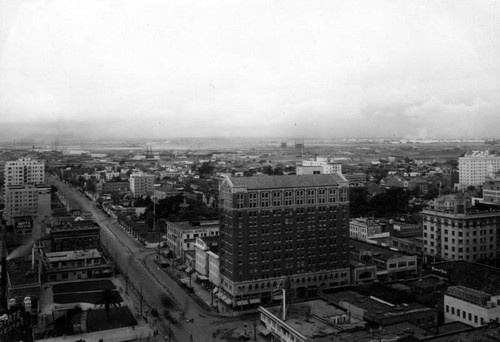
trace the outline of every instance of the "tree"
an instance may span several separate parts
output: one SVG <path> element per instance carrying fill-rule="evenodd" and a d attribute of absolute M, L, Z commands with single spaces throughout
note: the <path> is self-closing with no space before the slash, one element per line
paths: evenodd
<path fill-rule="evenodd" d="M 106 289 L 102 291 L 100 296 L 97 300 L 95 304 L 100 306 L 104 306 L 108 323 L 110 320 L 109 315 L 111 307 L 118 308 L 119 308 L 121 302 L 116 292 L 115 292 L 110 289 Z"/>

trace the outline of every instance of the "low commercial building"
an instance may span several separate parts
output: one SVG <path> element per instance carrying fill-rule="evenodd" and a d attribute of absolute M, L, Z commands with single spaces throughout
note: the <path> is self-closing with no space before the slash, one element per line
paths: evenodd
<path fill-rule="evenodd" d="M 69 251 L 85 249 L 96 249 L 100 248 L 100 228 L 98 224 L 91 220 L 83 220 L 81 221 L 66 222 L 62 225 L 52 227 L 50 232 L 51 244 L 51 251 L 54 252 Z"/>
<path fill-rule="evenodd" d="M 45 253 L 43 260 L 45 271 L 48 281 L 62 281 L 106 277 L 112 275 L 112 267 L 101 254 L 98 250 L 93 249 L 91 250 L 81 250 L 58 252 Z"/>
<path fill-rule="evenodd" d="M 346 310 L 334 305 L 329 302 L 321 299 L 304 302 L 290 304 L 284 311 L 282 306 L 266 307 L 259 307 L 260 316 L 260 320 L 263 326 L 259 333 L 272 340 L 290 342 L 328 341 L 333 336 L 344 330 L 364 326 L 364 322 L 350 314 Z"/>
<path fill-rule="evenodd" d="M 460 286 L 453 286 L 448 288 L 444 296 L 444 304 L 445 310 L 444 314 L 445 322 L 459 321 L 472 326 L 477 327 L 487 324 L 493 321 L 499 322 L 500 318 L 500 295 L 494 296 L 487 293 L 483 292 L 459 285 Z"/>
<path fill-rule="evenodd" d="M 384 326 L 408 321 L 416 325 L 423 327 L 431 327 L 435 325 L 437 321 L 437 316 L 435 310 L 418 303 L 411 302 L 399 304 L 394 304 L 376 297 L 364 295 L 358 292 L 350 291 L 343 291 L 323 296 L 324 298 L 345 309 L 351 317 L 371 323 Z"/>
<path fill-rule="evenodd" d="M 366 241 L 371 237 L 376 235 L 382 233 L 382 226 L 379 221 L 371 218 L 356 218 L 349 221 L 349 230 L 350 238 L 359 240 Z"/>
<path fill-rule="evenodd" d="M 392 250 L 367 243 L 351 239 L 351 246 L 350 250 L 351 260 L 354 260 L 364 262 L 369 262 L 377 266 L 377 279 L 396 278 L 402 278 L 415 275 L 417 271 L 417 256 L 413 255 L 406 255 Z"/>
<path fill-rule="evenodd" d="M 176 221 L 178 222 L 167 221 L 167 245 L 177 258 L 184 260 L 186 251 L 195 251 L 195 242 L 198 237 L 202 237 L 219 236 L 219 220 L 205 220 L 203 221 Z"/>
<path fill-rule="evenodd" d="M 196 238 L 195 247 L 195 270 L 197 273 L 198 279 L 208 281 L 209 271 L 209 258 L 208 251 L 216 252 L 218 248 L 218 236 L 211 236 L 207 237 L 200 237 Z"/>

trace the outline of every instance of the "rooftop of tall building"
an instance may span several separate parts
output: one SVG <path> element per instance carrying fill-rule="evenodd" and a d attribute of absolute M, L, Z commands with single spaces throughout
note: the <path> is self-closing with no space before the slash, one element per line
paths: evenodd
<path fill-rule="evenodd" d="M 236 177 L 228 178 L 234 187 L 244 187 L 248 189 L 271 189 L 292 188 L 318 186 L 347 185 L 347 180 L 341 174 L 317 174 L 313 175 L 287 175 L 271 176 L 265 175 L 249 177 Z"/>

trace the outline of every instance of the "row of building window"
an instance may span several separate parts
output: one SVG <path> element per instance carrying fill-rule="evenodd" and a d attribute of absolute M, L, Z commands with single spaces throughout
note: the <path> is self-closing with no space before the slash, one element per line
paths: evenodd
<path fill-rule="evenodd" d="M 336 188 L 322 188 L 318 189 L 298 190 L 291 190 L 268 192 L 270 191 L 254 192 L 248 192 L 248 207 L 253 208 L 259 207 L 280 206 L 287 206 L 309 204 L 317 204 L 334 203 L 338 201 L 338 193 Z M 236 208 L 245 208 L 245 193 L 238 193 L 236 197 Z M 340 196 L 340 202 L 347 202 L 347 189 L 341 189 L 339 190 Z"/>
<path fill-rule="evenodd" d="M 481 325 L 485 324 L 484 319 L 483 317 L 478 317 L 478 315 L 467 312 L 465 310 L 461 310 L 457 308 L 451 307 L 448 305 L 446 305 L 446 313 L 448 313 L 452 315 L 462 319 L 462 320 L 466 320 L 473 323 L 478 324 L 479 319 Z"/>

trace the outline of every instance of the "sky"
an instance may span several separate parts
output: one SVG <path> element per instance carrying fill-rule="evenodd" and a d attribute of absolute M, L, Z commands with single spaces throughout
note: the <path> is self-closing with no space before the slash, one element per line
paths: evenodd
<path fill-rule="evenodd" d="M 111 137 L 115 138 L 224 137 L 255 136 L 314 138 L 378 137 L 430 138 L 497 137 L 500 118 L 500 2 L 495 0 L 344 1 L 330 0 L 245 1 L 235 0 L 0 0 L 0 134 L 75 134 L 92 138 Z"/>

